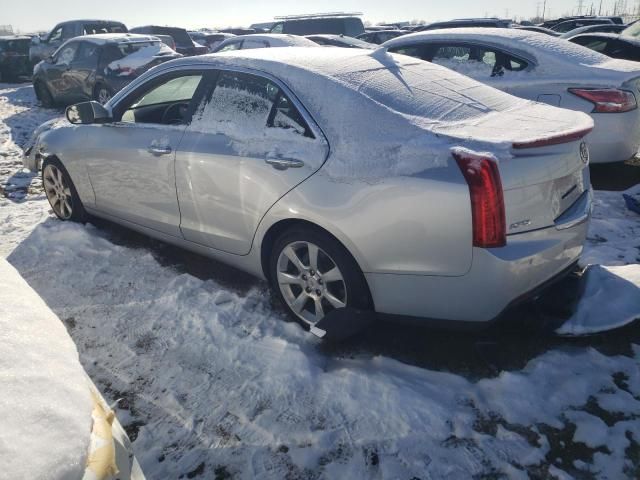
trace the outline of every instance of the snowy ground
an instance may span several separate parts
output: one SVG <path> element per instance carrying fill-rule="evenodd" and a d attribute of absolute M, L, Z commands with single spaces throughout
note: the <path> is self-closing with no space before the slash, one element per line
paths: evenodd
<path fill-rule="evenodd" d="M 328 348 L 290 322 L 271 303 L 265 286 L 214 262 L 155 242 L 105 222 L 82 226 L 55 221 L 35 179 L 19 172 L 20 146 L 38 123 L 61 113 L 36 108 L 31 87 L 0 85 L 0 240 L 0 250 L 66 324 L 79 349 L 83 365 L 109 401 L 119 400 L 118 416 L 129 432 L 147 478 L 400 478 L 604 478 L 640 478 L 640 325 L 588 339 L 567 340 L 521 331 L 473 336 L 381 325 L 344 346 Z M 640 264 L 640 217 L 625 211 L 620 193 L 597 192 L 595 214 L 584 261 L 611 265 Z"/>

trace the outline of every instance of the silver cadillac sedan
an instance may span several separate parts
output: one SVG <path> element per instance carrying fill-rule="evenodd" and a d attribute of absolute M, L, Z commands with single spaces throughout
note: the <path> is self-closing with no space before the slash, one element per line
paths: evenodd
<path fill-rule="evenodd" d="M 41 125 L 25 153 L 25 165 L 33 170 L 41 167 L 46 194 L 56 215 L 62 220 L 83 221 L 90 215 L 106 218 L 157 238 L 215 258 L 269 281 L 274 291 L 294 318 L 311 327 L 334 312 L 372 312 L 400 320 L 432 319 L 479 324 L 495 319 L 504 309 L 570 269 L 582 253 L 591 208 L 588 139 L 593 123 L 589 116 L 513 97 L 442 67 L 402 55 L 355 49 L 283 48 L 234 52 L 175 60 L 152 69 L 114 96 L 104 107 L 92 101 L 68 108 L 67 119 Z"/>

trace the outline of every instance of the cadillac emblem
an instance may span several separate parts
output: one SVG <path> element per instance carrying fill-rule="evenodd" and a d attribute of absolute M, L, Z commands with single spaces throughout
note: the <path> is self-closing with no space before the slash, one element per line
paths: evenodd
<path fill-rule="evenodd" d="M 583 164 L 587 165 L 589 162 L 589 151 L 587 146 L 585 142 L 580 143 L 580 156 L 583 163 Z"/>

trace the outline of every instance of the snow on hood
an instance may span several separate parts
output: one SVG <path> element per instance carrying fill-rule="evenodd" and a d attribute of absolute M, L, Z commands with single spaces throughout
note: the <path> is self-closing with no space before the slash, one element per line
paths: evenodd
<path fill-rule="evenodd" d="M 258 70 L 272 74 L 289 86 L 319 124 L 329 141 L 332 153 L 325 170 L 333 176 L 361 175 L 366 171 L 368 176 L 409 175 L 430 168 L 447 165 L 451 158 L 449 149 L 454 146 L 493 151 L 500 160 L 509 159 L 511 143 L 566 133 L 592 127 L 592 119 L 584 114 L 539 104 L 517 98 L 439 66 L 400 55 L 388 54 L 383 48 L 372 52 L 353 49 L 312 49 L 288 48 L 228 52 L 199 58 L 226 66 L 238 66 Z"/>
<path fill-rule="evenodd" d="M 91 413 L 93 408 L 88 379 L 79 362 L 76 347 L 58 318 L 6 260 L 0 258 L 0 390 L 0 457 L 2 461 L 1 478 L 60 479 L 81 478 L 85 468 L 92 426 Z"/>
<path fill-rule="evenodd" d="M 130 74 L 134 71 L 149 64 L 159 56 L 175 56 L 176 52 L 162 42 L 158 41 L 141 48 L 122 58 L 114 61 L 108 64 L 107 69 L 118 72 L 120 76 L 126 76 Z"/>

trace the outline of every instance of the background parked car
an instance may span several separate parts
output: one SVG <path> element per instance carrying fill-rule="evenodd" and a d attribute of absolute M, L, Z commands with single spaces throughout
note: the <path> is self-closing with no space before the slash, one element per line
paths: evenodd
<path fill-rule="evenodd" d="M 560 38 L 569 39 L 577 35 L 589 33 L 611 33 L 618 34 L 627 28 L 625 25 L 620 25 L 611 23 L 609 24 L 603 24 L 589 25 L 577 28 L 569 31 L 560 35 Z"/>
<path fill-rule="evenodd" d="M 50 56 L 55 51 L 65 42 L 70 39 L 78 36 L 109 33 L 127 33 L 127 28 L 124 24 L 120 22 L 100 20 L 75 20 L 58 23 L 47 36 L 43 39 L 34 36 L 29 53 L 30 60 L 34 65 L 38 62 Z"/>
<path fill-rule="evenodd" d="M 306 38 L 322 46 L 332 46 L 348 48 L 376 49 L 378 46 L 374 44 L 366 42 L 362 40 L 342 35 L 318 34 L 314 35 L 307 35 Z"/>
<path fill-rule="evenodd" d="M 474 27 L 489 28 L 508 28 L 512 25 L 512 20 L 507 20 L 496 18 L 473 18 L 471 19 L 460 19 L 442 22 L 438 22 L 426 25 L 416 27 L 413 31 L 416 32 L 441 29 L 462 28 Z"/>
<path fill-rule="evenodd" d="M 550 20 L 543 22 L 540 26 L 547 28 L 551 28 L 561 23 L 571 20 L 578 20 L 593 19 L 602 18 L 611 20 L 615 24 L 624 24 L 622 17 L 616 16 L 587 16 L 583 15 L 581 16 L 574 16 L 562 17 Z"/>
<path fill-rule="evenodd" d="M 227 39 L 218 45 L 212 52 L 216 53 L 237 50 L 241 50 L 270 47 L 292 47 L 296 46 L 303 47 L 317 47 L 318 44 L 306 38 L 297 35 L 277 34 L 253 34 L 251 35 L 242 35 Z"/>
<path fill-rule="evenodd" d="M 175 50 L 182 55 L 187 56 L 200 55 L 208 53 L 208 48 L 204 46 L 196 44 L 191 38 L 186 30 L 182 28 L 150 25 L 148 26 L 141 26 L 130 29 L 131 34 L 132 33 L 151 35 L 169 35 L 174 39 L 176 46 Z"/>
<path fill-rule="evenodd" d="M 105 103 L 118 91 L 148 69 L 161 63 L 181 56 L 155 37 L 135 34 L 104 34 L 79 37 L 66 42 L 53 56 L 39 63 L 34 70 L 33 82 L 37 97 L 46 107 L 58 104 L 67 104 L 90 99 Z"/>
<path fill-rule="evenodd" d="M 442 65 L 499 89 L 520 97 L 591 114 L 596 126 L 589 139 L 592 163 L 625 161 L 635 156 L 640 146 L 640 112 L 637 101 L 639 93 L 640 63 L 619 61 L 612 62 L 610 58 L 562 39 L 546 37 L 540 42 L 540 34 L 516 29 L 491 29 L 469 28 L 416 33 L 397 38 L 382 45 L 391 52 L 402 53 Z"/>
<path fill-rule="evenodd" d="M 209 51 L 213 51 L 217 46 L 225 40 L 237 36 L 230 33 L 214 32 L 190 31 L 189 34 L 193 40 L 201 45 L 208 47 Z"/>
<path fill-rule="evenodd" d="M 578 35 L 568 40 L 571 42 L 580 45 L 613 58 L 635 61 L 640 61 L 640 39 L 613 34 L 601 33 Z"/>
<path fill-rule="evenodd" d="M 560 33 L 565 33 L 578 28 L 591 25 L 614 24 L 612 20 L 608 18 L 587 18 L 583 19 L 577 19 L 564 21 L 557 24 L 550 28 L 553 30 Z"/>
<path fill-rule="evenodd" d="M 311 15 L 288 16 L 284 17 L 276 17 L 276 21 L 269 32 L 273 33 L 300 35 L 323 34 L 330 34 L 351 36 L 355 38 L 365 32 L 364 25 L 358 14 L 337 13 L 335 14 Z"/>
<path fill-rule="evenodd" d="M 400 36 L 404 35 L 408 33 L 406 30 L 401 30 L 383 30 L 369 31 L 362 34 L 357 37 L 359 39 L 371 43 L 379 45 L 387 41 Z"/>
<path fill-rule="evenodd" d="M 30 76 L 32 72 L 31 65 L 29 59 L 29 49 L 31 38 L 27 36 L 19 36 L 14 35 L 10 36 L 0 36 L 0 81 L 13 81 L 17 79 L 21 76 Z"/>

